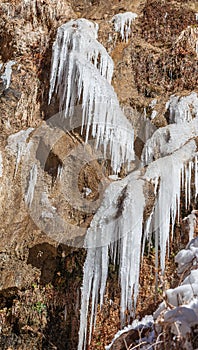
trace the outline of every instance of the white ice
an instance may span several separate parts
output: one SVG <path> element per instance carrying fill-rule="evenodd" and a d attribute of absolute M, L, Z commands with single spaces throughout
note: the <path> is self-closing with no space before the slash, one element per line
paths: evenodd
<path fill-rule="evenodd" d="M 181 97 L 174 95 L 171 96 L 169 100 L 166 104 L 166 110 L 168 110 L 170 115 L 169 120 L 170 123 L 182 123 L 186 121 L 187 122 L 191 121 L 193 118 L 198 117 L 198 98 L 197 93 L 193 92 L 189 95 Z"/>
<path fill-rule="evenodd" d="M 5 66 L 5 70 L 3 74 L 0 77 L 3 81 L 4 88 L 7 89 L 9 88 L 11 80 L 12 70 L 12 66 L 16 64 L 16 62 L 14 61 L 8 61 Z"/>
<path fill-rule="evenodd" d="M 120 33 L 122 40 L 124 40 L 127 42 L 129 37 L 131 34 L 131 26 L 133 21 L 137 18 L 137 14 L 136 13 L 128 12 L 124 12 L 126 13 L 121 13 L 114 15 L 111 21 L 114 23 L 114 27 L 115 31 Z"/>
<path fill-rule="evenodd" d="M 37 164 L 35 164 L 31 167 L 29 179 L 28 186 L 25 196 L 25 202 L 29 208 L 30 207 L 31 207 L 32 202 L 34 197 L 34 193 L 37 180 Z"/>
<path fill-rule="evenodd" d="M 156 242 L 159 238 L 160 254 L 160 259 L 162 271 L 165 269 L 165 258 L 169 239 L 170 223 L 174 226 L 180 200 L 181 182 L 181 172 L 185 163 L 190 161 L 195 156 L 196 148 L 195 141 L 191 140 L 171 155 L 160 158 L 148 166 L 144 175 L 139 171 L 133 172 L 121 181 L 113 182 L 106 190 L 103 202 L 94 217 L 88 230 L 85 245 L 88 249 L 84 271 L 84 275 L 82 291 L 80 327 L 79 340 L 79 350 L 86 346 L 87 320 L 90 298 L 92 302 L 90 336 L 95 318 L 98 299 L 100 293 L 100 303 L 102 306 L 108 272 L 109 256 L 114 263 L 116 258 L 120 268 L 119 273 L 121 292 L 121 320 L 123 325 L 125 321 L 125 309 L 132 310 L 136 305 L 136 301 L 138 293 L 140 260 L 142 246 L 143 222 L 143 217 L 146 201 L 144 194 L 144 187 L 146 183 L 151 182 L 159 187 L 156 193 L 156 199 L 150 223 L 143 234 L 147 237 L 155 231 Z"/>
<path fill-rule="evenodd" d="M 27 155 L 29 151 L 32 144 L 30 140 L 30 142 L 27 142 L 28 138 L 33 130 L 35 129 L 33 128 L 29 128 L 25 130 L 22 130 L 16 133 L 9 136 L 7 140 L 7 144 L 6 148 L 9 152 L 10 153 L 16 157 L 15 170 L 15 175 L 16 175 L 18 168 L 19 165 L 22 158 L 25 154 Z"/>
<path fill-rule="evenodd" d="M 82 111 L 82 118 L 80 117 L 79 123 L 86 132 L 86 143 L 88 140 L 90 131 L 96 142 L 96 148 L 103 145 L 105 155 L 109 145 L 110 157 L 113 170 L 116 174 L 120 169 L 121 164 L 125 162 L 129 163 L 134 159 L 133 144 L 133 129 L 121 110 L 117 97 L 111 84 L 111 80 L 113 72 L 113 61 L 105 49 L 97 40 L 97 34 L 98 26 L 87 20 L 82 19 L 68 22 L 59 28 L 57 34 L 53 47 L 52 63 L 51 72 L 49 98 L 49 104 L 54 94 L 57 94 L 59 98 L 59 111 L 62 112 L 65 118 L 72 117 L 75 111 L 75 107 L 77 103 L 81 103 Z"/>
<path fill-rule="evenodd" d="M 189 241 L 191 241 L 192 240 L 195 233 L 196 221 L 197 223 L 196 215 L 197 211 L 195 210 L 193 210 L 188 216 L 183 219 L 183 221 L 187 221 L 187 222 L 189 226 Z M 191 183 L 190 181 L 189 183 Z"/>

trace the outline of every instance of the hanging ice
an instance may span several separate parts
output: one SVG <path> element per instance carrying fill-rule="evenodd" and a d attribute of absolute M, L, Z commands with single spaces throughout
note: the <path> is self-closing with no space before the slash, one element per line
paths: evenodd
<path fill-rule="evenodd" d="M 4 72 L 0 77 L 3 81 L 4 88 L 7 89 L 9 88 L 11 80 L 12 70 L 12 66 L 17 62 L 13 61 L 8 61 L 5 66 L 5 70 Z"/>
<path fill-rule="evenodd" d="M 144 166 L 155 160 L 170 154 L 179 149 L 189 140 L 197 136 L 198 134 L 198 119 L 194 118 L 191 122 L 184 122 L 180 124 L 171 124 L 165 127 L 158 129 L 153 135 L 146 143 L 142 153 L 142 162 Z"/>
<path fill-rule="evenodd" d="M 30 173 L 30 177 L 29 179 L 27 191 L 25 195 L 25 203 L 30 207 L 32 203 L 34 196 L 34 192 L 37 180 L 37 166 L 38 165 L 34 164 L 31 169 Z"/>
<path fill-rule="evenodd" d="M 113 24 L 114 22 L 114 27 L 115 31 L 120 33 L 122 40 L 128 41 L 128 39 L 131 34 L 131 25 L 133 21 L 137 18 L 137 14 L 136 13 L 128 12 L 124 12 L 126 13 L 122 13 L 115 15 L 112 19 Z"/>
<path fill-rule="evenodd" d="M 187 335 L 189 340 L 192 332 L 192 327 L 196 326 L 198 322 L 198 300 L 197 296 L 198 290 L 198 281 L 197 258 L 197 250 L 198 242 L 196 237 L 187 245 L 186 249 L 181 250 L 175 257 L 175 261 L 178 265 L 177 273 L 182 279 L 184 278 L 183 282 L 177 287 L 173 289 L 169 289 L 165 291 L 166 296 L 166 300 L 161 303 L 158 308 L 154 314 L 155 323 L 158 324 L 158 323 L 162 325 L 163 323 L 167 326 L 171 326 L 171 333 L 176 335 L 185 340 Z M 186 349 L 192 349 L 192 345 L 191 342 L 183 347 Z M 184 345 L 184 341 L 182 344 Z"/>
<path fill-rule="evenodd" d="M 195 210 L 193 210 L 188 216 L 183 219 L 183 221 L 187 221 L 187 222 L 189 226 L 189 241 L 191 241 L 192 240 L 195 233 L 195 228 L 197 219 L 196 216 L 197 211 Z"/>
<path fill-rule="evenodd" d="M 96 214 L 87 233 L 85 244 L 88 250 L 87 257 L 84 269 L 84 275 L 82 291 L 79 342 L 78 350 L 85 349 L 86 344 L 87 324 L 87 320 L 90 298 L 92 303 L 89 335 L 91 336 L 92 328 L 95 322 L 98 299 L 98 295 L 100 295 L 100 304 L 102 306 L 108 272 L 109 256 L 113 262 L 118 262 L 120 269 L 119 269 L 121 292 L 121 318 L 123 325 L 125 320 L 125 309 L 132 311 L 135 306 L 138 293 L 138 287 L 140 263 L 141 252 L 143 248 L 141 243 L 144 236 L 147 240 L 154 231 L 155 233 L 156 251 L 158 251 L 158 243 L 159 241 L 162 273 L 165 268 L 165 258 L 169 239 L 170 223 L 173 229 L 177 213 L 179 216 L 179 209 L 181 186 L 181 176 L 185 163 L 190 161 L 195 157 L 196 151 L 196 141 L 190 140 L 172 154 L 167 154 L 164 158 L 160 158 L 148 165 L 144 175 L 142 174 L 143 170 L 134 172 L 121 181 L 112 183 L 106 191 L 103 202 Z M 147 225 L 144 226 L 144 233 L 142 228 L 144 211 L 146 206 L 145 188 L 148 183 L 153 183 L 156 197 Z"/>
<path fill-rule="evenodd" d="M 29 128 L 25 130 L 22 130 L 16 133 L 9 136 L 7 142 L 8 143 L 6 147 L 6 148 L 10 153 L 16 157 L 15 170 L 14 176 L 15 175 L 16 175 L 18 168 L 20 162 L 22 157 L 28 152 L 32 144 L 30 140 L 30 142 L 27 142 L 27 140 L 29 136 L 34 129 L 35 128 Z"/>
<path fill-rule="evenodd" d="M 191 95 L 181 97 L 173 95 L 171 96 L 169 100 L 166 104 L 166 108 L 169 112 L 169 122 L 172 123 L 181 123 L 186 121 L 188 122 L 192 120 L 194 118 L 198 118 L 198 98 L 197 93 L 194 92 L 190 94 Z"/>
<path fill-rule="evenodd" d="M 118 172 L 122 163 L 129 162 L 134 159 L 133 146 L 133 131 L 130 123 L 128 122 L 121 109 L 116 95 L 111 85 L 110 85 L 113 72 L 113 62 L 105 49 L 97 40 L 97 33 L 98 27 L 88 20 L 80 19 L 79 20 L 71 21 L 61 26 L 58 30 L 55 42 L 53 46 L 53 50 L 49 97 L 49 104 L 53 94 L 57 94 L 59 101 L 59 109 L 63 114 L 65 118 L 72 117 L 76 103 L 82 103 L 82 119 L 81 123 L 82 127 L 86 127 L 86 143 L 88 140 L 90 130 L 92 131 L 92 135 L 96 140 L 96 147 L 103 145 L 105 153 L 109 144 L 110 148 L 110 154 L 113 170 Z"/>

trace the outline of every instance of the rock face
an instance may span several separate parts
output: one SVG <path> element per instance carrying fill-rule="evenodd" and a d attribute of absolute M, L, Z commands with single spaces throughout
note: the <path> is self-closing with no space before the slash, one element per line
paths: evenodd
<path fill-rule="evenodd" d="M 28 349 L 76 349 L 78 339 L 80 296 L 80 291 L 85 253 L 82 247 L 83 237 L 90 222 L 101 201 L 101 194 L 111 181 L 108 176 L 111 172 L 109 161 L 99 160 L 92 154 L 92 150 L 88 145 L 85 151 L 88 156 L 85 163 L 78 165 L 76 149 L 83 154 L 83 135 L 80 136 L 80 125 L 59 134 L 52 126 L 53 117 L 58 111 L 58 102 L 54 99 L 52 104 L 48 105 L 48 100 L 52 47 L 58 27 L 69 20 L 83 17 L 99 24 L 99 40 L 107 50 L 114 62 L 113 86 L 127 117 L 135 129 L 135 152 L 139 160 L 145 141 L 144 136 L 140 131 L 139 116 L 145 114 L 151 128 L 166 126 L 169 122 L 170 114 L 165 105 L 173 93 L 179 96 L 188 95 L 197 88 L 198 49 L 198 33 L 196 15 L 198 8 L 196 2 L 145 0 L 134 1 L 72 0 L 68 1 L 40 0 L 14 0 L 7 2 L 3 0 L 0 5 L 0 103 L 1 107 L 0 130 L 0 214 L 2 219 L 0 226 L 0 254 L 1 264 L 0 287 L 0 346 L 3 350 Z M 131 25 L 131 33 L 127 41 L 122 41 L 121 35 L 116 32 L 111 21 L 113 16 L 128 11 L 139 15 Z M 95 334 L 90 348 L 104 349 L 105 342 L 110 342 L 112 334 L 109 325 L 105 334 L 101 331 Z M 35 193 L 46 193 L 40 203 L 38 199 L 36 212 L 30 210 L 28 206 L 27 193 L 30 202 L 35 188 L 28 185 L 37 176 L 39 182 Z M 54 215 L 62 216 L 69 227 L 63 233 L 57 231 L 57 227 L 51 229 L 50 219 Z M 61 168 L 66 159 L 68 167 L 63 189 L 60 184 Z M 33 155 L 43 171 L 42 177 L 31 162 Z M 127 171 L 123 168 L 118 176 L 124 177 Z M 45 217 L 44 226 L 40 224 L 40 216 Z M 119 327 L 117 319 L 112 327 Z M 87 210 L 83 208 L 85 198 Z"/>

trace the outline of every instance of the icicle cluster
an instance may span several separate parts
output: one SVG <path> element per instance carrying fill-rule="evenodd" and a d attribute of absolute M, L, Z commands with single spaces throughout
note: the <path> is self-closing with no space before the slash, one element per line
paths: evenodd
<path fill-rule="evenodd" d="M 32 143 L 31 141 L 27 143 L 27 140 L 30 134 L 34 129 L 35 128 L 27 128 L 29 129 L 19 131 L 18 133 L 13 134 L 8 137 L 8 143 L 6 148 L 10 153 L 16 157 L 15 171 L 14 175 L 16 175 L 21 159 L 25 154 L 27 155 L 32 145 Z"/>
<path fill-rule="evenodd" d="M 134 159 L 133 144 L 133 130 L 120 108 L 117 97 L 111 85 L 111 80 L 113 72 L 113 62 L 105 49 L 97 40 L 97 34 L 98 26 L 85 19 L 78 19 L 80 20 L 71 21 L 61 26 L 58 30 L 55 42 L 53 46 L 53 50 L 49 97 L 49 103 L 51 102 L 53 94 L 57 94 L 59 98 L 59 109 L 63 114 L 65 118 L 72 117 L 76 103 L 82 103 L 82 129 L 86 126 L 86 143 L 88 140 L 90 130 L 92 131 L 92 135 L 96 140 L 96 148 L 103 144 L 105 153 L 109 144 L 110 148 L 110 154 L 113 170 L 117 173 L 120 169 L 120 165 L 124 162 L 129 162 Z"/>
<path fill-rule="evenodd" d="M 122 40 L 124 40 L 127 42 L 129 37 L 131 34 L 131 26 L 133 21 L 137 18 L 137 14 L 136 13 L 128 12 L 124 12 L 126 13 L 121 13 L 114 16 L 111 21 L 114 23 L 114 27 L 115 31 L 120 33 Z"/>
<path fill-rule="evenodd" d="M 183 146 L 187 141 L 194 137 L 198 136 L 198 123 L 197 119 L 193 119 L 190 123 L 186 122 L 179 124 L 171 124 L 165 127 L 158 129 L 153 135 L 146 143 L 142 153 L 142 162 L 144 166 L 145 166 L 154 160 L 159 159 L 157 158 L 163 157 L 172 153 Z"/>
<path fill-rule="evenodd" d="M 198 98 L 197 93 L 194 92 L 189 95 L 181 98 L 178 96 L 172 95 L 166 105 L 166 110 L 170 111 L 169 112 L 169 122 L 172 123 L 182 123 L 185 121 L 190 122 L 193 118 L 198 117 Z"/>
<path fill-rule="evenodd" d="M 88 251 L 84 269 L 84 275 L 82 291 L 79 342 L 78 350 L 86 346 L 87 322 L 90 301 L 91 299 L 91 313 L 89 333 L 90 337 L 95 322 L 98 300 L 102 306 L 108 273 L 109 259 L 119 264 L 119 276 L 121 291 L 121 320 L 124 325 L 126 309 L 132 311 L 136 304 L 137 299 L 141 256 L 144 251 L 145 242 L 150 240 L 153 234 L 155 238 L 156 258 L 156 268 L 158 268 L 158 248 L 160 248 L 160 264 L 163 273 L 165 266 L 165 258 L 170 235 L 170 226 L 173 232 L 176 219 L 180 214 L 180 197 L 181 189 L 185 191 L 187 208 L 191 201 L 192 170 L 195 172 L 195 197 L 197 193 L 197 148 L 195 139 L 198 134 L 197 117 L 189 122 L 185 121 L 178 124 L 169 125 L 156 131 L 146 143 L 143 155 L 142 161 L 147 167 L 132 173 L 122 180 L 111 184 L 107 189 L 101 206 L 96 213 L 88 230 L 85 243 Z M 143 214 L 149 199 L 146 195 L 145 189 L 148 184 L 152 184 L 155 197 L 155 201 L 152 205 L 149 216 L 143 226 Z"/>

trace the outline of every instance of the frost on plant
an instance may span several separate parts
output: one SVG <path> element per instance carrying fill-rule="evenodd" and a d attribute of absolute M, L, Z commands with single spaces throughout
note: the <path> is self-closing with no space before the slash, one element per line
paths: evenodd
<path fill-rule="evenodd" d="M 133 130 L 120 108 L 118 99 L 111 84 L 111 80 L 113 72 L 113 61 L 105 49 L 97 40 L 97 34 L 98 26 L 85 19 L 78 19 L 80 20 L 71 21 L 61 26 L 58 30 L 56 38 L 53 47 L 53 51 L 51 72 L 49 98 L 51 104 L 53 95 L 57 95 L 59 99 L 59 110 L 65 118 L 72 117 L 76 103 L 82 103 L 82 129 L 86 128 L 86 143 L 88 140 L 90 130 L 92 135 L 96 140 L 96 147 L 103 145 L 105 154 L 109 144 L 111 161 L 114 172 L 118 172 L 122 163 L 131 161 L 134 157 L 133 148 Z"/>
<path fill-rule="evenodd" d="M 113 21 L 115 31 L 119 33 L 120 33 L 122 40 L 128 41 L 128 39 L 131 34 L 131 26 L 133 21 L 137 18 L 137 14 L 136 13 L 128 12 L 124 12 L 126 13 L 122 13 L 115 15 L 112 19 L 112 23 Z"/>

